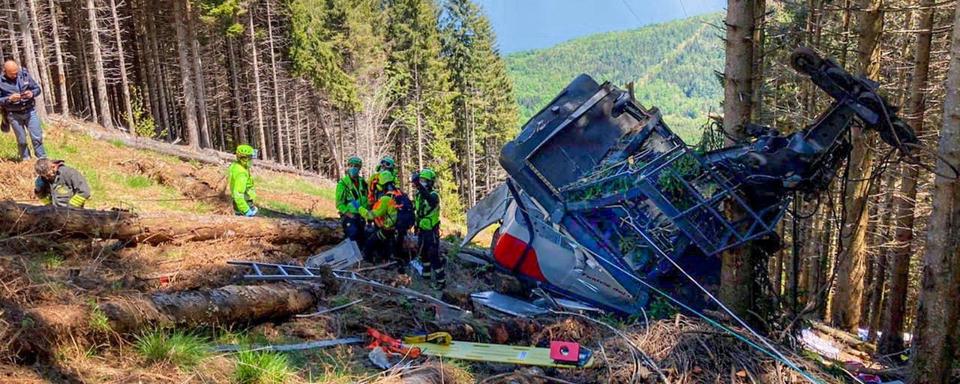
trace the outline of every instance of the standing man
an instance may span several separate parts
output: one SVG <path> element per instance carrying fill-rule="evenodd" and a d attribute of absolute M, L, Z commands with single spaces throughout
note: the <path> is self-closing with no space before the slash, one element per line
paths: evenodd
<path fill-rule="evenodd" d="M 35 170 L 38 176 L 35 182 L 34 194 L 45 204 L 61 207 L 83 208 L 85 203 L 91 196 L 90 188 L 84 177 L 76 170 L 65 165 L 63 160 L 52 161 L 43 157 L 35 162 Z"/>
<path fill-rule="evenodd" d="M 337 182 L 335 197 L 337 209 L 340 215 L 340 221 L 346 238 L 354 241 L 360 246 L 364 246 L 366 235 L 365 231 L 366 221 L 360 214 L 360 208 L 369 208 L 367 197 L 363 195 L 368 186 L 361 173 L 362 161 L 358 156 L 353 156 L 348 160 L 346 174 Z"/>
<path fill-rule="evenodd" d="M 417 190 L 414 201 L 416 224 L 415 230 L 418 234 L 418 255 L 423 266 L 423 277 L 429 280 L 433 279 L 431 286 L 435 289 L 442 290 L 446 287 L 445 270 L 446 258 L 441 255 L 439 247 L 440 201 L 439 195 L 434 189 L 437 175 L 432 169 L 426 168 L 413 175 L 413 183 Z"/>
<path fill-rule="evenodd" d="M 377 176 L 376 190 L 379 197 L 369 210 L 362 206 L 358 210 L 362 217 L 374 222 L 374 233 L 368 238 L 364 251 L 370 258 L 372 262 L 388 261 L 395 258 L 395 242 L 396 232 L 395 227 L 397 219 L 398 210 L 392 193 L 395 189 L 395 180 L 393 174 L 388 171 L 381 171 Z"/>
<path fill-rule="evenodd" d="M 0 78 L 0 108 L 6 111 L 5 118 L 10 124 L 16 136 L 20 158 L 25 161 L 31 157 L 26 138 L 28 133 L 31 139 L 35 157 L 39 159 L 46 158 L 46 154 L 43 145 L 41 122 L 34 108 L 36 103 L 35 98 L 41 94 L 41 87 L 12 59 L 6 59 L 3 65 L 3 74 Z"/>
<path fill-rule="evenodd" d="M 236 161 L 231 163 L 228 170 L 228 183 L 230 190 L 235 214 L 248 217 L 252 217 L 256 215 L 258 210 L 254 203 L 256 199 L 256 195 L 254 187 L 254 182 L 250 172 L 251 163 L 257 152 L 253 147 L 244 144 L 236 147 Z"/>

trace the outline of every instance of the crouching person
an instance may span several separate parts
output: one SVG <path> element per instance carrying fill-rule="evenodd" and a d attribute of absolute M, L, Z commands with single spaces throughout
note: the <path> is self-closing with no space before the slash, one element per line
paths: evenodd
<path fill-rule="evenodd" d="M 416 224 L 416 231 L 418 235 L 418 255 L 423 267 L 423 278 L 432 279 L 431 286 L 435 289 L 443 290 L 446 286 L 445 273 L 446 258 L 441 255 L 439 247 L 440 201 L 439 195 L 435 189 L 436 173 L 431 169 L 427 168 L 414 175 L 413 181 L 417 191 L 414 201 Z"/>
<path fill-rule="evenodd" d="M 91 197 L 90 187 L 85 178 L 76 170 L 65 165 L 63 160 L 51 160 L 44 158 L 38 160 L 35 164 L 35 170 L 38 176 L 35 182 L 34 194 L 45 204 L 60 207 L 84 208 L 85 202 Z"/>

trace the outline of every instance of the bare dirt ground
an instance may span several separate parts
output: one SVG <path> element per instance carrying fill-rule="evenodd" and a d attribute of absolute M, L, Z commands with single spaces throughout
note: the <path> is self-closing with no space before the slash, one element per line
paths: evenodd
<path fill-rule="evenodd" d="M 500 318 L 471 304 L 469 293 L 491 289 L 523 295 L 528 290 L 512 278 L 452 258 L 448 270 L 450 286 L 442 292 L 432 290 L 418 277 L 397 274 L 392 268 L 365 270 L 364 276 L 391 285 L 411 288 L 468 309 L 469 313 L 450 313 L 437 307 L 355 283 L 345 283 L 321 293 L 316 308 L 330 308 L 357 300 L 363 301 L 339 311 L 307 318 L 288 318 L 262 323 L 217 324 L 183 331 L 198 335 L 210 345 L 239 343 L 278 344 L 363 335 L 367 327 L 375 327 L 397 337 L 419 331 L 448 331 L 458 340 L 545 346 L 552 340 L 576 341 L 596 351 L 598 367 L 590 370 L 529 368 L 422 358 L 410 367 L 384 372 L 370 364 L 363 344 L 288 353 L 289 382 L 324 382 L 447 383 L 476 382 L 530 383 L 657 382 L 660 375 L 675 383 L 728 382 L 802 382 L 801 378 L 777 363 L 701 322 L 679 316 L 658 320 L 628 322 L 608 317 L 597 323 L 573 316 L 556 316 L 539 319 Z M 324 248 L 311 249 L 301 245 L 227 239 L 198 242 L 129 245 L 109 240 L 67 239 L 51 234 L 0 233 L 0 383 L 60 382 L 113 383 L 232 382 L 238 380 L 239 363 L 235 353 L 208 353 L 196 367 L 185 367 L 169 362 L 149 362 L 137 348 L 138 335 L 169 330 L 144 329 L 134 333 L 118 333 L 98 319 L 96 304 L 128 295 L 209 289 L 234 284 L 258 284 L 242 280 L 243 270 L 225 264 L 229 259 L 298 264 Z M 87 176 L 95 190 L 88 208 L 167 212 L 174 217 L 181 213 L 233 214 L 224 196 L 224 170 L 95 140 L 63 129 L 73 121 L 61 121 L 46 129 L 52 157 L 65 159 Z M 268 216 L 333 218 L 332 185 L 305 181 L 296 176 L 257 171 L 258 190 Z M 0 200 L 32 201 L 32 163 L 12 162 L 12 137 L 0 137 Z M 26 313 L 43 310 L 42 319 L 60 319 L 38 325 Z M 644 362 L 640 351 L 652 358 L 660 373 Z M 60 326 L 66 323 L 83 325 L 79 327 Z"/>

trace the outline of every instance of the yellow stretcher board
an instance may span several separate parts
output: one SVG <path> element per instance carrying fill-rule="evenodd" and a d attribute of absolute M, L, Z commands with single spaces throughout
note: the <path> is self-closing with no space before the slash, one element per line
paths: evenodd
<path fill-rule="evenodd" d="M 463 360 L 524 365 L 529 365 L 560 368 L 591 368 L 595 362 L 592 355 L 583 366 L 557 363 L 550 356 L 550 349 L 546 348 L 492 344 L 453 341 L 448 345 L 443 345 L 426 342 L 422 343 L 404 343 L 405 346 L 420 348 L 422 355 L 435 356 Z"/>

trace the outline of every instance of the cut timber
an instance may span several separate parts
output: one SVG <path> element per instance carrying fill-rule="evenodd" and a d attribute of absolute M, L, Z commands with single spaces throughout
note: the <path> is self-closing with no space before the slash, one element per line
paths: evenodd
<path fill-rule="evenodd" d="M 315 305 L 317 296 L 313 289 L 307 286 L 295 287 L 280 285 L 264 285 L 260 286 L 228 286 L 216 289 L 191 291 L 168 294 L 164 293 L 147 296 L 132 296 L 111 300 L 98 306 L 110 321 L 112 329 L 122 333 L 137 330 L 147 326 L 159 326 L 157 327 L 228 325 L 236 323 L 257 322 L 270 319 L 285 318 L 310 309 Z"/>
<path fill-rule="evenodd" d="M 148 295 L 139 294 L 113 298 L 96 305 L 52 305 L 30 308 L 17 315 L 19 327 L 18 336 L 10 342 L 18 356 L 49 356 L 65 339 L 72 343 L 94 340 L 108 334 L 134 334 L 145 329 L 182 327 L 248 325 L 270 320 L 286 318 L 313 308 L 321 291 L 314 285 L 296 285 L 272 284 L 260 286 L 228 286 L 220 288 Z M 336 280 L 324 279 L 322 285 L 324 291 L 336 291 Z"/>
<path fill-rule="evenodd" d="M 139 173 L 162 185 L 169 186 L 180 192 L 186 197 L 197 199 L 210 199 L 215 198 L 229 206 L 229 200 L 226 183 L 226 177 L 219 175 L 218 179 L 206 181 L 194 170 L 183 171 L 161 161 L 145 159 L 132 159 L 122 163 L 126 170 Z"/>
<path fill-rule="evenodd" d="M 811 322 L 811 327 L 830 336 L 859 351 L 871 354 L 875 353 L 876 349 L 875 345 L 861 340 L 856 336 L 844 331 L 834 328 L 828 326 L 818 322 Z"/>
<path fill-rule="evenodd" d="M 92 312 L 97 312 L 108 320 L 111 330 L 122 334 L 135 332 L 141 329 L 158 327 L 162 328 L 249 324 L 275 319 L 285 318 L 310 309 L 317 303 L 318 291 L 313 286 L 303 285 L 296 286 L 277 284 L 252 286 L 226 286 L 221 288 L 148 295 L 135 295 L 113 298 L 94 307 L 77 305 L 57 305 L 32 308 L 24 312 L 24 317 L 30 319 L 35 328 L 52 336 L 80 332 L 91 323 Z"/>
<path fill-rule="evenodd" d="M 322 221 L 242 217 L 238 216 L 155 213 L 141 213 L 71 209 L 48 206 L 35 206 L 0 200 L 0 233 L 16 234 L 55 231 L 67 236 L 117 240 L 153 244 L 171 241 L 203 241 L 221 238 L 240 238 L 259 239 L 273 243 L 298 243 L 307 245 L 335 244 L 342 238 L 342 231 L 337 221 Z"/>

